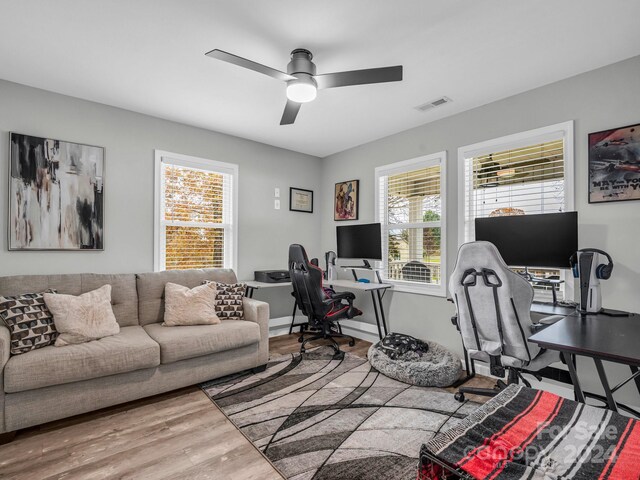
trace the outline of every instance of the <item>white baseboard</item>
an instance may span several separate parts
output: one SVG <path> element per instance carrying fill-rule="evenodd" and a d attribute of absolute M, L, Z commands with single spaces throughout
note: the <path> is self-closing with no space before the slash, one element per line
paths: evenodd
<path fill-rule="evenodd" d="M 283 335 L 288 334 L 292 318 L 291 316 L 272 318 L 269 321 L 269 336 L 271 337 Z"/>
<path fill-rule="evenodd" d="M 368 341 L 374 343 L 379 340 L 377 328 L 375 325 L 360 321 L 354 320 L 341 320 L 340 323 L 343 329 L 343 332 L 356 338 Z M 269 336 L 272 337 L 288 334 L 290 325 L 292 320 L 292 316 L 284 316 L 286 317 L 271 318 L 269 322 Z M 296 320 L 300 322 L 304 321 L 302 317 L 296 317 Z"/>
<path fill-rule="evenodd" d="M 372 343 L 375 343 L 379 341 L 378 331 L 376 325 L 356 320 L 341 320 L 339 324 L 343 327 L 343 332 L 356 338 L 368 341 Z"/>

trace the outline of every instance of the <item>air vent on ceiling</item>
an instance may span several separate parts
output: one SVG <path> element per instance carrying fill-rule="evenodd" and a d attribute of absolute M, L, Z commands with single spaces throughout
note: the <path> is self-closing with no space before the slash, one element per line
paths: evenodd
<path fill-rule="evenodd" d="M 419 111 L 424 112 L 440 106 L 453 101 L 448 97 L 444 96 L 438 99 L 413 107 Z"/>

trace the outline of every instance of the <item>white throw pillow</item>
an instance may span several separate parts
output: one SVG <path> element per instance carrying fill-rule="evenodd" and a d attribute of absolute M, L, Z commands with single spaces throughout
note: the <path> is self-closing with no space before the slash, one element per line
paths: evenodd
<path fill-rule="evenodd" d="M 165 306 L 164 321 L 163 325 L 168 326 L 207 325 L 219 324 L 220 320 L 216 313 L 216 303 L 217 289 L 216 284 L 212 283 L 198 286 L 192 289 L 184 286 L 168 282 L 165 286 Z"/>
<path fill-rule="evenodd" d="M 52 293 L 44 293 L 44 300 L 49 310 L 52 314 L 56 329 L 59 333 L 55 343 L 57 347 L 66 345 L 84 343 L 104 337 L 118 334 L 120 329 L 111 306 L 111 285 L 105 285 L 97 289 L 78 296 Z"/>

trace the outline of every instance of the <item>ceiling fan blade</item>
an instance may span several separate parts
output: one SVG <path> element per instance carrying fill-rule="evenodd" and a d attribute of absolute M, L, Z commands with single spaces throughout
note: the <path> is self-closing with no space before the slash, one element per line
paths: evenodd
<path fill-rule="evenodd" d="M 301 103 L 294 102 L 288 99 L 281 120 L 280 125 L 288 125 L 293 124 L 301 107 Z"/>
<path fill-rule="evenodd" d="M 347 86 L 388 82 L 401 81 L 403 76 L 403 66 L 393 66 L 387 67 L 360 70 L 332 73 L 314 76 L 319 89 L 333 88 Z"/>
<path fill-rule="evenodd" d="M 278 70 L 229 53 L 218 49 L 215 49 L 205 54 L 207 56 L 258 72 L 279 80 L 286 81 L 296 78 Z"/>

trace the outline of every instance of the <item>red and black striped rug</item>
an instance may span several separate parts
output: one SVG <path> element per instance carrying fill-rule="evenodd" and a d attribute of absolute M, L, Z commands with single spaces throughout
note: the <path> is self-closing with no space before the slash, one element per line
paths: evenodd
<path fill-rule="evenodd" d="M 586 405 L 546 392 L 513 385 L 449 430 L 440 433 L 425 445 L 425 449 L 443 463 L 472 478 L 493 479 L 626 479 L 638 480 L 640 476 L 640 422 L 607 410 Z M 421 478 L 449 478 L 444 470 L 425 460 Z"/>

